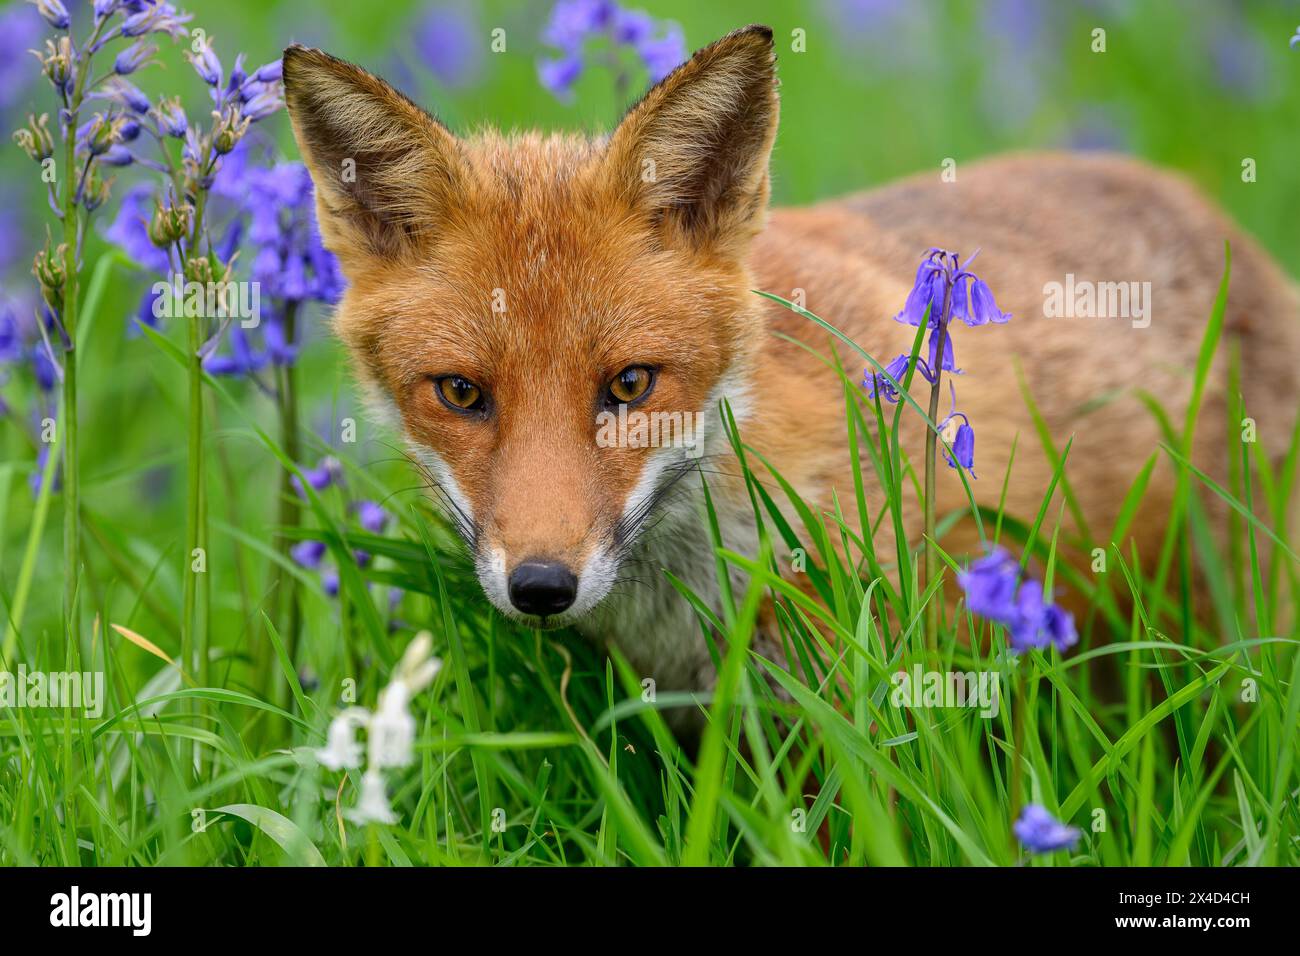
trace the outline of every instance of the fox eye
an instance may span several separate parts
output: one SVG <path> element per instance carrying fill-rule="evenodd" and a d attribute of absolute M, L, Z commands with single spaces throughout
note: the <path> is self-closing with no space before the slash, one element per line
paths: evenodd
<path fill-rule="evenodd" d="M 458 375 L 449 375 L 437 379 L 435 385 L 438 393 L 443 402 L 457 411 L 477 411 L 483 408 L 484 402 L 480 388 L 468 380 Z"/>
<path fill-rule="evenodd" d="M 645 396 L 649 391 L 654 381 L 654 372 L 645 366 L 629 366 L 621 371 L 610 383 L 607 389 L 606 401 L 610 404 L 629 404 Z"/>

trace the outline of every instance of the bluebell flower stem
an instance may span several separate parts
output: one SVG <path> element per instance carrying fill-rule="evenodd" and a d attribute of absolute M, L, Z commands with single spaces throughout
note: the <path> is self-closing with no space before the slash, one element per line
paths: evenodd
<path fill-rule="evenodd" d="M 281 367 L 278 398 L 282 448 L 289 459 L 296 462 L 300 460 L 299 423 L 297 386 L 294 364 L 290 361 Z M 296 657 L 300 612 L 296 578 L 280 569 L 277 573 L 282 633 L 290 661 L 295 663 Z M 298 496 L 292 485 L 292 476 L 286 468 L 281 470 L 279 523 L 282 528 L 294 527 L 301 522 L 301 510 Z M 284 309 L 283 328 L 286 348 L 291 352 L 296 342 L 296 302 L 287 302 Z M 281 533 L 278 543 L 280 553 L 288 559 L 291 540 Z"/>
<path fill-rule="evenodd" d="M 925 540 L 923 594 L 939 574 L 939 561 L 936 540 L 936 495 L 938 410 L 940 402 L 942 373 L 952 302 L 952 281 L 946 285 L 942 312 L 935 332 L 936 340 L 935 357 L 928 412 L 929 422 L 926 433 L 925 455 L 924 528 Z M 934 594 L 926 604 L 925 621 L 926 640 L 931 651 L 937 650 L 943 595 L 941 591 Z"/>

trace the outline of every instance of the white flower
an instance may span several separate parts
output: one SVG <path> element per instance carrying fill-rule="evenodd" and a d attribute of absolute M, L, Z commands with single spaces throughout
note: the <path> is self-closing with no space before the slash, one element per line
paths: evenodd
<path fill-rule="evenodd" d="M 432 634 L 426 630 L 418 633 L 407 647 L 397 668 L 395 681 L 400 681 L 405 685 L 409 695 L 413 696 L 431 683 L 441 668 L 441 660 L 431 656 L 432 646 Z"/>
<path fill-rule="evenodd" d="M 361 796 L 356 806 L 345 813 L 348 818 L 359 825 L 365 825 L 371 823 L 392 824 L 398 821 L 388 801 L 383 778 L 378 769 L 369 769 L 362 775 L 362 785 Z"/>
<path fill-rule="evenodd" d="M 406 766 L 414 760 L 413 745 L 416 727 L 414 718 L 410 714 L 407 707 L 409 693 L 406 685 L 400 681 L 393 681 L 380 695 L 378 710 L 368 726 L 370 766 L 380 768 Z"/>
<path fill-rule="evenodd" d="M 369 718 L 369 712 L 359 708 L 351 708 L 338 715 L 332 720 L 328 730 L 327 745 L 324 749 L 315 751 L 315 755 L 321 764 L 331 770 L 360 767 L 362 751 L 361 744 L 356 738 L 356 729 Z"/>

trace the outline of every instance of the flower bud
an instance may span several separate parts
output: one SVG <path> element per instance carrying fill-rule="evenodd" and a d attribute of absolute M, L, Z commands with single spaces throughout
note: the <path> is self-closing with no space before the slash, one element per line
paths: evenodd
<path fill-rule="evenodd" d="M 48 129 L 48 114 L 43 114 L 38 118 L 29 114 L 28 125 L 14 132 L 14 139 L 32 160 L 39 163 L 52 156 L 54 147 L 53 138 Z"/>
<path fill-rule="evenodd" d="M 81 202 L 87 212 L 93 212 L 102 205 L 109 197 L 112 183 L 112 179 L 102 180 L 96 168 L 92 167 L 83 183 Z M 126 163 L 121 163 L 117 165 L 126 165 Z"/>
<path fill-rule="evenodd" d="M 75 80 L 75 52 L 70 37 L 62 36 L 57 44 L 51 40 L 46 40 L 46 51 L 44 55 L 34 50 L 29 52 L 36 56 L 41 65 L 43 73 L 58 90 L 66 92 L 71 90 Z"/>
<path fill-rule="evenodd" d="M 48 238 L 45 247 L 37 253 L 33 263 L 33 274 L 37 278 L 44 300 L 54 312 L 61 313 L 63 305 L 65 280 L 64 260 L 67 248 L 66 244 L 61 244 L 51 250 Z"/>
<path fill-rule="evenodd" d="M 187 204 L 176 206 L 164 206 L 159 202 L 147 230 L 150 240 L 159 248 L 166 248 L 185 237 L 189 231 L 192 213 L 192 208 Z"/>
<path fill-rule="evenodd" d="M 230 153 L 236 146 L 247 130 L 251 123 L 250 119 L 241 117 L 239 111 L 231 105 L 221 112 L 213 112 L 214 123 L 212 144 L 216 154 L 223 155 Z"/>

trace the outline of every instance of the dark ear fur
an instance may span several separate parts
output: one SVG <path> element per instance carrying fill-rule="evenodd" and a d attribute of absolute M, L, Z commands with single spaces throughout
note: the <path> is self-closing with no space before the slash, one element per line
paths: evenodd
<path fill-rule="evenodd" d="M 703 49 L 648 92 L 629 112 L 611 138 L 606 158 L 610 179 L 637 211 L 643 211 L 666 230 L 664 241 L 740 255 L 751 237 L 761 229 L 769 195 L 769 157 L 777 129 L 778 111 L 772 31 L 764 26 L 750 26 L 734 32 Z"/>
<path fill-rule="evenodd" d="M 283 79 L 287 106 L 297 144 L 315 182 L 323 239 L 345 264 L 361 256 L 393 257 L 418 247 L 449 210 L 460 189 L 461 167 L 455 138 L 439 122 L 379 78 L 351 64 L 314 49 L 294 45 L 283 54 Z"/>

